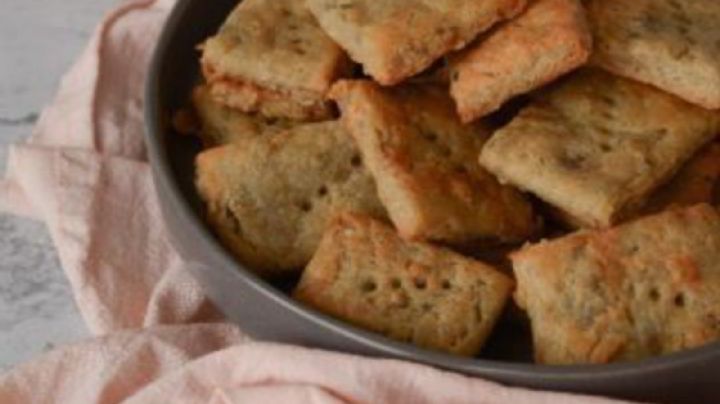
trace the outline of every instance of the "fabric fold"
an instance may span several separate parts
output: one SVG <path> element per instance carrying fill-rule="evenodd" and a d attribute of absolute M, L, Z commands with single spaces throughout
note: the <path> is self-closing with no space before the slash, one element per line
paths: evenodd
<path fill-rule="evenodd" d="M 7 404 L 31 403 L 36 404 L 59 404 L 120 403 L 165 375 L 172 373 L 194 359 L 248 340 L 234 326 L 215 324 L 196 324 L 191 326 L 158 326 L 149 329 L 120 331 L 112 335 L 59 348 L 18 367 L 11 372 L 0 377 L 0 402 Z M 169 402 L 161 398 L 158 402 Z"/>

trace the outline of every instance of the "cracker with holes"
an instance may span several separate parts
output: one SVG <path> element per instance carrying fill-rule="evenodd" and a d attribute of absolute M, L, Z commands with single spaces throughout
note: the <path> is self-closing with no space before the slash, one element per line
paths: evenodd
<path fill-rule="evenodd" d="M 295 272 L 307 264 L 316 249 L 329 218 L 343 211 L 355 211 L 385 218 L 384 210 L 377 196 L 373 179 L 364 168 L 352 139 L 337 121 L 323 123 L 305 124 L 274 135 L 241 140 L 226 146 L 205 151 L 197 157 L 197 187 L 207 206 L 208 219 L 225 245 L 234 252 L 240 261 L 263 273 L 269 274 Z"/>
<path fill-rule="evenodd" d="M 478 35 L 500 21 L 513 17 L 523 10 L 527 0 L 491 0 L 477 1 L 455 0 L 411 0 L 401 1 L 351 0 L 307 0 L 308 6 L 317 18 L 321 26 L 350 54 L 351 58 L 363 65 L 366 72 L 383 85 L 393 85 L 426 69 L 441 57 L 451 51 L 461 49 Z"/>
<path fill-rule="evenodd" d="M 451 92 L 463 122 L 470 122 L 497 110 L 507 101 L 515 96 L 529 92 L 586 63 L 591 51 L 592 40 L 583 8 L 579 0 L 538 0 L 530 3 L 528 8 L 521 16 L 507 23 L 476 44 L 452 59 L 450 64 L 451 76 Z"/>
<path fill-rule="evenodd" d="M 487 130 L 477 125 L 462 125 L 455 114 L 452 102 L 443 88 L 432 85 L 409 85 L 392 89 L 383 89 L 371 81 L 340 81 L 330 93 L 340 104 L 344 123 L 356 141 L 368 168 L 376 180 L 380 197 L 401 235 L 408 239 L 426 239 L 458 244 L 464 244 L 483 239 L 510 241 L 525 239 L 535 231 L 535 219 L 530 205 L 519 192 L 509 187 L 500 185 L 496 179 L 477 164 L 477 156 L 488 136 Z"/>
<path fill-rule="evenodd" d="M 217 34 L 206 41 L 203 46 L 202 65 L 204 74 L 214 97 L 226 105 L 247 112 L 259 112 L 265 116 L 306 120 L 322 120 L 332 116 L 332 108 L 325 98 L 326 92 L 337 77 L 349 73 L 351 66 L 345 54 L 320 28 L 303 1 L 287 0 L 245 0 L 238 5 Z"/>
<path fill-rule="evenodd" d="M 615 73 L 643 82 L 651 84 L 691 102 L 709 109 L 720 109 L 720 9 L 720 2 L 715 0 L 591 0 L 587 6 L 596 41 L 596 49 L 592 58 L 594 64 Z"/>
<path fill-rule="evenodd" d="M 641 359 L 697 347 L 720 339 L 720 214 L 708 205 L 672 210 L 612 229 L 581 233 L 527 247 L 511 256 L 518 285 L 515 298 L 519 305 L 526 309 L 531 319 L 536 361 L 546 364 L 594 364 Z"/>
<path fill-rule="evenodd" d="M 240 139 L 251 138 L 263 135 L 273 134 L 290 127 L 290 122 L 286 120 L 271 119 L 256 115 L 248 114 L 228 107 L 218 102 L 213 97 L 207 85 L 199 85 L 193 91 L 192 100 L 194 111 L 200 122 L 198 133 L 205 147 L 213 147 L 228 144 Z"/>
<path fill-rule="evenodd" d="M 480 160 L 482 165 L 501 179 L 533 193 L 552 205 L 561 209 L 585 226 L 599 227 L 612 225 L 638 209 L 653 191 L 668 180 L 698 150 L 720 131 L 720 114 L 702 109 L 648 86 L 595 70 L 583 70 L 553 89 L 540 96 L 508 125 L 497 132 L 483 149 Z"/>
<path fill-rule="evenodd" d="M 405 242 L 389 226 L 363 215 L 342 215 L 328 227 L 317 252 L 308 266 L 294 294 L 297 299 L 326 313 L 397 340 L 409 342 L 425 348 L 461 355 L 474 355 L 479 352 L 501 313 L 514 285 L 511 279 L 489 266 L 442 248 L 419 242 Z"/>

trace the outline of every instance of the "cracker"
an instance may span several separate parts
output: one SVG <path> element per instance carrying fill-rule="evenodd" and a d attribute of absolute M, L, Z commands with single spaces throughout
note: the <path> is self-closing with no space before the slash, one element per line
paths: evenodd
<path fill-rule="evenodd" d="M 248 114 L 229 108 L 215 100 L 212 96 L 208 87 L 204 85 L 199 85 L 193 90 L 192 100 L 195 113 L 200 123 L 198 134 L 207 148 L 228 144 L 241 139 L 257 137 L 266 134 L 271 134 L 288 128 L 292 124 L 285 120 L 270 119 L 257 115 Z"/>
<path fill-rule="evenodd" d="M 713 0 L 593 0 L 588 2 L 588 11 L 596 42 L 596 49 L 591 63 L 620 75 L 651 84 L 691 102 L 709 109 L 720 109 L 720 9 L 720 2 Z"/>
<path fill-rule="evenodd" d="M 354 143 L 338 121 L 302 125 L 274 135 L 241 140 L 229 145 L 203 152 L 197 158 L 197 189 L 207 205 L 208 219 L 222 241 L 244 263 L 263 273 L 294 272 L 307 264 L 316 249 L 329 218 L 341 211 L 355 211 L 385 218 L 384 210 L 377 196 L 373 179 L 363 167 Z"/>
<path fill-rule="evenodd" d="M 501 313 L 513 286 L 512 280 L 491 267 L 448 250 L 417 242 L 405 242 L 388 226 L 362 215 L 343 215 L 330 225 L 317 252 L 308 266 L 294 294 L 297 299 L 333 316 L 400 341 L 409 342 L 425 348 L 463 355 L 473 355 L 479 352 Z"/>
<path fill-rule="evenodd" d="M 691 206 L 702 203 L 707 203 L 711 204 L 719 202 L 718 193 L 720 186 L 720 143 L 715 142 L 704 147 L 688 162 L 681 169 L 669 182 L 652 193 L 648 200 L 634 216 L 641 216 L 660 212 L 675 207 Z M 578 229 L 583 227 L 582 222 L 571 216 L 566 212 L 548 205 L 545 212 L 554 220 L 564 228 L 571 229 Z"/>
<path fill-rule="evenodd" d="M 647 204 L 642 211 L 646 213 L 659 212 L 674 206 L 690 206 L 701 203 L 707 203 L 712 204 L 720 202 L 717 198 L 717 190 L 720 185 L 720 142 L 714 142 L 704 148 L 686 164 L 670 182 L 662 187 L 652 195 Z"/>
<path fill-rule="evenodd" d="M 506 23 L 481 41 L 451 60 L 450 67 L 452 72 L 451 93 L 456 102 L 458 111 L 464 122 L 470 122 L 497 110 L 507 101 L 515 96 L 529 92 L 584 64 L 591 53 L 592 40 L 583 8 L 579 0 L 538 0 L 532 2 L 526 11 L 516 19 Z"/>
<path fill-rule="evenodd" d="M 308 6 L 317 18 L 321 26 L 350 54 L 351 58 L 363 65 L 367 73 L 380 83 L 386 85 L 396 84 L 422 71 L 448 52 L 462 48 L 479 34 L 499 21 L 514 17 L 526 6 L 526 0 L 492 0 L 476 1 L 454 0 L 410 0 L 399 2 L 368 0 L 307 0 Z"/>
<path fill-rule="evenodd" d="M 218 33 L 203 44 L 202 66 L 204 74 L 215 97 L 226 105 L 248 112 L 259 112 L 270 117 L 282 117 L 303 120 L 319 120 L 331 117 L 333 109 L 325 99 L 325 94 L 337 77 L 349 73 L 350 65 L 345 54 L 321 29 L 302 1 L 286 0 L 246 0 L 241 2 L 228 18 Z"/>
<path fill-rule="evenodd" d="M 720 115 L 692 105 L 648 86 L 595 70 L 582 70 L 556 88 L 540 96 L 508 125 L 497 132 L 482 151 L 480 163 L 504 181 L 534 193 L 547 202 L 563 210 L 586 226 L 595 227 L 612 225 L 640 207 L 650 193 L 669 179 L 700 148 L 720 131 Z"/>
<path fill-rule="evenodd" d="M 385 90 L 370 81 L 340 81 L 332 90 L 330 95 L 340 102 L 343 121 L 355 140 L 369 169 L 375 178 L 381 199 L 402 236 L 409 239 L 427 239 L 459 244 L 485 239 L 500 239 L 504 241 L 523 240 L 535 231 L 535 221 L 531 207 L 521 194 L 512 188 L 500 185 L 496 179 L 477 164 L 477 157 L 488 136 L 487 130 L 477 125 L 462 125 L 456 115 L 452 103 L 444 88 L 432 85 L 414 85 Z"/>
<path fill-rule="evenodd" d="M 574 234 L 560 239 L 527 247 L 512 256 L 518 287 L 515 297 L 519 305 L 526 309 L 531 319 L 536 361 L 546 364 L 578 364 L 636 360 L 692 348 L 720 339 L 720 214 L 707 204 L 694 207 L 669 211 L 612 229 Z"/>

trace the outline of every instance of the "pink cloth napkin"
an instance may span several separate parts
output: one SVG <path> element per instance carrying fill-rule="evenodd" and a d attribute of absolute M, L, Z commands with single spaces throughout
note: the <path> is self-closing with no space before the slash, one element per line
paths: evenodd
<path fill-rule="evenodd" d="M 388 360 L 373 360 L 347 355 L 250 341 L 235 326 L 221 323 L 222 317 L 206 298 L 195 280 L 186 273 L 181 259 L 170 244 L 161 220 L 143 144 L 142 98 L 144 78 L 151 48 L 174 1 L 170 0 L 128 0 L 103 20 L 82 56 L 62 82 L 57 98 L 43 113 L 30 139 L 12 148 L 5 180 L 0 181 L 0 209 L 46 222 L 83 318 L 97 339 L 57 349 L 0 376 L 0 403 L 222 403 L 275 402 L 290 403 L 401 402 L 564 403 L 604 403 L 608 400 L 506 388 L 490 382 L 447 373 L 423 366 Z"/>

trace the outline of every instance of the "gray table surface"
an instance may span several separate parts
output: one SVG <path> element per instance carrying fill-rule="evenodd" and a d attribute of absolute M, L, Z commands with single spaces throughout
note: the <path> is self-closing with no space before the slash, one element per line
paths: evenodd
<path fill-rule="evenodd" d="M 102 15 L 119 0 L 3 0 L 0 15 L 0 173 L 5 169 L 8 145 L 29 135 L 40 111 L 52 98 L 61 77 L 85 45 Z M 79 314 L 50 239 L 43 224 L 28 220 L 0 214 L 0 372 L 57 345 L 79 340 L 89 335 Z"/>

